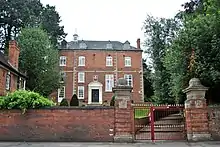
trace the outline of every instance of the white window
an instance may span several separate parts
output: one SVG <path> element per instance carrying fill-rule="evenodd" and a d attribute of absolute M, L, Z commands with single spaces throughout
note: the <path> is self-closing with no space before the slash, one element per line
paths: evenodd
<path fill-rule="evenodd" d="M 125 65 L 126 67 L 130 67 L 131 65 L 131 57 L 125 57 L 125 61 L 124 59 Z"/>
<path fill-rule="evenodd" d="M 83 72 L 79 72 L 78 75 L 78 83 L 84 83 L 85 81 L 85 73 Z"/>
<path fill-rule="evenodd" d="M 5 88 L 6 90 L 10 90 L 10 86 L 11 80 L 10 72 L 8 72 L 6 76 L 6 83 Z"/>
<path fill-rule="evenodd" d="M 105 77 L 105 91 L 110 92 L 112 91 L 112 87 L 114 87 L 114 75 L 112 74 L 106 74 Z"/>
<path fill-rule="evenodd" d="M 125 74 L 124 77 L 124 79 L 128 80 L 127 81 L 127 85 L 129 86 L 133 86 L 133 78 L 131 74 Z"/>
<path fill-rule="evenodd" d="M 78 86 L 78 99 L 84 99 L 84 86 Z"/>
<path fill-rule="evenodd" d="M 66 73 L 63 71 L 61 71 L 60 74 L 60 83 L 64 83 L 66 77 Z"/>
<path fill-rule="evenodd" d="M 85 57 L 83 56 L 79 56 L 78 61 L 78 66 L 85 66 Z"/>
<path fill-rule="evenodd" d="M 106 59 L 106 66 L 113 66 L 113 60 L 111 56 L 107 56 Z"/>
<path fill-rule="evenodd" d="M 60 66 L 66 66 L 66 56 L 60 56 Z"/>
<path fill-rule="evenodd" d="M 64 97 L 65 99 L 65 86 L 63 86 L 59 88 L 58 91 L 58 102 L 61 102 Z"/>

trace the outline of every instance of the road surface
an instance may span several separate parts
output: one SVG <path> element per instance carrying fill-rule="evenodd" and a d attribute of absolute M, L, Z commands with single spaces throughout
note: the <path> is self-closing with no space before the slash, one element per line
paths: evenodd
<path fill-rule="evenodd" d="M 220 142 L 199 142 L 195 143 L 181 142 L 162 142 L 150 143 L 152 142 L 144 143 L 135 143 L 131 144 L 121 143 L 52 143 L 44 142 L 46 143 L 40 142 L 42 143 L 26 142 L 0 142 L 0 147 L 218 147 L 220 146 Z"/>

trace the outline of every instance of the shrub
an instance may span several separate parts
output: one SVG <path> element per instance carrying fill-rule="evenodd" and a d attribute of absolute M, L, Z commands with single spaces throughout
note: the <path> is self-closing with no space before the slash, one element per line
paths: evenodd
<path fill-rule="evenodd" d="M 111 100 L 110 105 L 111 106 L 115 106 L 115 95 L 114 95 Z"/>
<path fill-rule="evenodd" d="M 67 99 L 63 98 L 60 104 L 60 106 L 69 106 Z"/>
<path fill-rule="evenodd" d="M 0 109 L 21 109 L 24 114 L 26 110 L 29 109 L 36 109 L 46 107 L 50 107 L 55 105 L 55 103 L 54 103 L 50 100 L 49 99 L 42 96 L 38 93 L 30 91 L 22 90 L 17 90 L 16 92 L 10 93 L 6 96 L 2 97 L 0 97 Z"/>
<path fill-rule="evenodd" d="M 79 101 L 76 94 L 74 94 L 71 99 L 70 104 L 70 106 L 79 106 Z"/>

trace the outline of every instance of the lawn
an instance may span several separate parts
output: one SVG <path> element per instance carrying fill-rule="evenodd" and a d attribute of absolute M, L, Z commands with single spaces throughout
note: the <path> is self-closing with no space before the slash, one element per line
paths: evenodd
<path fill-rule="evenodd" d="M 150 111 L 150 109 L 148 108 L 137 108 L 133 111 L 136 111 L 134 112 L 135 114 L 135 118 L 140 118 L 147 117 Z"/>

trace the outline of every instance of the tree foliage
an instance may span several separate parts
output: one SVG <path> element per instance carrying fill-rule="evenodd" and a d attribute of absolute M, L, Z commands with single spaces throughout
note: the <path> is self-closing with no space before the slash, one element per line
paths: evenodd
<path fill-rule="evenodd" d="M 60 17 L 58 13 L 56 12 L 55 7 L 47 5 L 45 8 L 40 1 L 41 0 L 0 0 L 0 29 L 2 34 L 0 34 L 1 35 L 0 40 L 0 49 L 5 49 L 5 53 L 7 54 L 7 50 L 9 41 L 13 38 L 16 38 L 22 28 L 27 27 L 37 27 L 41 26 L 48 34 L 50 38 L 53 45 L 57 45 L 57 43 L 60 39 L 66 35 L 64 32 L 63 28 L 64 27 L 59 25 L 60 21 Z"/>
<path fill-rule="evenodd" d="M 144 88 L 144 100 L 147 102 L 152 101 L 151 97 L 153 96 L 154 92 L 153 85 L 152 76 L 152 72 L 149 65 L 146 64 L 146 60 L 143 59 L 143 72 Z"/>
<path fill-rule="evenodd" d="M 60 106 L 69 106 L 67 99 L 64 98 L 64 100 L 63 98 L 60 104 Z"/>
<path fill-rule="evenodd" d="M 161 97 L 158 91 L 165 95 L 169 94 L 170 98 L 173 98 L 178 103 L 184 103 L 185 97 L 182 90 L 188 86 L 188 82 L 191 78 L 196 77 L 200 79 L 204 85 L 210 87 L 207 96 L 208 99 L 213 99 L 215 103 L 220 101 L 216 98 L 220 96 L 218 90 L 220 87 L 220 26 L 220 0 L 192 0 L 182 5 L 185 10 L 177 14 L 175 18 L 177 22 L 172 20 L 161 18 L 151 25 L 146 25 L 146 30 L 149 31 L 147 41 L 150 46 L 149 50 L 152 57 L 155 73 L 154 85 L 156 98 Z M 161 78 L 164 73 L 168 77 L 167 84 L 170 87 L 163 91 L 163 81 L 167 78 Z M 153 22 L 157 19 L 151 17 L 147 22 Z M 176 24 L 169 25 L 167 22 L 176 22 Z M 170 41 L 164 41 L 167 37 L 172 39 Z M 164 31 L 164 28 L 170 28 L 170 31 Z M 157 73 L 158 71 L 162 71 L 162 75 Z M 174 33 L 171 36 L 166 32 Z M 157 65 L 161 65 L 162 68 L 158 68 Z"/>
<path fill-rule="evenodd" d="M 152 66 L 154 70 L 153 77 L 153 81 L 154 93 L 157 103 L 172 103 L 174 102 L 172 98 L 169 93 L 169 89 L 170 75 L 167 71 L 163 63 L 164 58 L 166 51 L 166 47 L 169 46 L 175 36 L 175 32 L 178 28 L 177 22 L 173 19 L 155 18 L 149 15 L 148 15 L 146 19 L 144 24 L 146 39 L 145 44 L 147 48 L 146 53 L 148 53 L 149 54 L 152 61 Z"/>
<path fill-rule="evenodd" d="M 58 57 L 58 51 L 54 49 L 51 43 L 50 42 L 48 35 L 42 30 L 38 28 L 25 28 L 27 29 L 22 29 L 21 33 L 18 38 L 18 42 L 20 47 L 20 51 L 19 64 L 20 70 L 26 73 L 28 77 L 26 85 L 28 89 L 38 92 L 44 96 L 48 96 L 55 89 L 59 87 L 59 78 Z"/>

